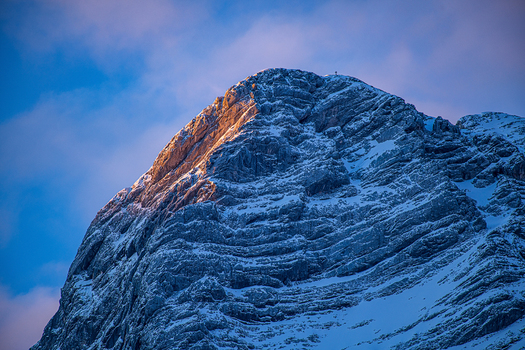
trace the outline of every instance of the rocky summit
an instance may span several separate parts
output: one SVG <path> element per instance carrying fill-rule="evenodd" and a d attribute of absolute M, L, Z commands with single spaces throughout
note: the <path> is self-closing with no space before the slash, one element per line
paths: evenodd
<path fill-rule="evenodd" d="M 405 101 L 354 78 L 340 75 L 321 76 L 300 70 L 272 69 L 258 73 L 230 88 L 172 138 L 145 174 L 131 187 L 118 192 L 94 218 L 72 264 L 62 291 L 59 310 L 46 327 L 41 340 L 31 349 L 421 349 L 520 349 L 525 343 L 525 119 L 499 112 L 465 116 L 455 125 L 444 119 L 426 116 Z"/>

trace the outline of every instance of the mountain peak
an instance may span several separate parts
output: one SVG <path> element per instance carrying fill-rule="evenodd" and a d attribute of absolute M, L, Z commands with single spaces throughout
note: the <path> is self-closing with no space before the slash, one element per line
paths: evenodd
<path fill-rule="evenodd" d="M 258 73 L 233 86 L 173 137 L 144 175 L 132 187 L 122 190 L 99 212 L 89 228 L 72 265 L 62 293 L 61 306 L 34 349 L 69 348 L 142 349 L 165 348 L 196 349 L 229 349 L 364 348 L 443 349 L 454 346 L 508 346 L 524 341 L 525 296 L 523 289 L 525 265 L 525 213 L 523 203 L 525 192 L 525 158 L 521 139 L 496 129 L 523 130 L 524 118 L 499 114 L 467 115 L 456 126 L 441 118 L 427 117 L 402 99 L 372 87 L 355 78 L 331 75 L 323 77 L 299 70 L 269 69 Z"/>
<path fill-rule="evenodd" d="M 115 199 L 120 198 L 124 195 L 130 200 L 138 200 L 143 205 L 148 206 L 154 203 L 161 204 L 162 198 L 158 193 L 165 193 L 179 181 L 192 178 L 191 182 L 197 181 L 199 187 L 194 194 L 200 193 L 199 198 L 193 198 L 188 202 L 188 198 L 180 204 L 185 203 L 204 201 L 213 197 L 215 188 L 209 178 L 220 164 L 210 168 L 210 160 L 223 146 L 239 138 L 241 143 L 251 133 L 251 138 L 270 137 L 286 137 L 296 123 L 304 124 L 314 122 L 316 132 L 322 132 L 326 129 L 346 125 L 350 120 L 364 111 L 387 107 L 412 108 L 415 113 L 413 106 L 405 104 L 403 100 L 366 84 L 358 79 L 342 75 L 320 76 L 313 73 L 289 69 L 276 68 L 265 70 L 247 78 L 228 89 L 224 96 L 218 98 L 172 138 L 155 160 L 153 165 L 131 188 L 118 195 Z M 267 166 L 254 162 L 253 167 L 262 169 Z M 421 121 L 419 126 L 405 126 L 415 128 L 422 128 Z"/>

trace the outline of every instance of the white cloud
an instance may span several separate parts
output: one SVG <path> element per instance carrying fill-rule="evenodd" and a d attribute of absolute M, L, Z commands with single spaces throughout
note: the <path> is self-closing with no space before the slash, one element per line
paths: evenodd
<path fill-rule="evenodd" d="M 60 292 L 58 288 L 36 287 L 26 294 L 17 295 L 13 295 L 8 292 L 6 288 L 0 286 L 0 350 L 26 350 L 33 345 L 41 338 L 44 327 L 58 309 Z"/>
<path fill-rule="evenodd" d="M 246 16 L 221 13 L 226 18 L 218 18 L 211 3 L 205 1 L 196 3 L 162 0 L 148 2 L 118 0 L 86 2 L 74 2 L 62 0 L 39 0 L 34 10 L 26 11 L 25 20 L 13 30 L 33 48 L 42 46 L 89 53 L 107 72 L 118 67 L 129 59 L 128 51 L 139 52 L 144 61 L 138 80 L 146 90 L 161 96 L 157 102 L 173 100 L 179 107 L 196 114 L 232 84 L 264 68 L 277 67 L 299 68 L 325 74 L 336 71 L 358 77 L 376 86 L 412 101 L 426 101 L 434 105 L 448 105 L 440 114 L 446 117 L 451 105 L 456 110 L 473 110 L 477 103 L 483 105 L 482 109 L 510 109 L 525 108 L 516 98 L 525 88 L 525 66 L 520 63 L 525 53 L 523 13 L 525 9 L 520 1 L 461 1 L 404 2 L 376 1 L 361 2 L 331 1 L 317 4 L 308 11 L 291 11 L 269 6 Z"/>
<path fill-rule="evenodd" d="M 55 0 L 36 0 L 19 4 L 15 1 L 11 0 L 6 8 L 13 14 L 6 19 L 4 29 L 19 40 L 25 48 L 27 56 L 33 56 L 37 53 L 48 54 L 59 50 L 73 60 L 88 54 L 103 70 L 110 71 L 128 64 L 132 54 L 145 55 L 164 41 L 178 42 L 184 33 L 207 18 L 208 13 L 202 1 L 194 1 L 190 3 L 183 1 L 157 0 L 146 1 L 136 0 L 103 0 L 81 1 Z"/>

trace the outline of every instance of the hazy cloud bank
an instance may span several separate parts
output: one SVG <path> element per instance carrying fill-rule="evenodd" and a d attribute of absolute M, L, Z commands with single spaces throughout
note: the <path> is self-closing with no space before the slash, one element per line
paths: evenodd
<path fill-rule="evenodd" d="M 54 313 L 58 310 L 59 288 L 36 287 L 26 294 L 18 295 L 13 295 L 7 291 L 4 287 L 0 286 L 0 350 L 26 350 L 38 341 L 42 335 L 43 329 Z"/>

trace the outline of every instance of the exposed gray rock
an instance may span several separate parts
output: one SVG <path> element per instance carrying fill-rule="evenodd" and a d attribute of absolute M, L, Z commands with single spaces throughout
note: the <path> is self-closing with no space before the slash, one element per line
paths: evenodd
<path fill-rule="evenodd" d="M 34 349 L 247 349 L 348 348 L 443 349 L 458 345 L 500 348 L 523 344 L 525 324 L 525 120 L 501 113 L 466 116 L 455 126 L 442 119 L 425 116 L 403 100 L 348 76 L 321 76 L 297 70 L 273 69 L 258 73 L 232 87 L 179 132 L 161 152 L 151 168 L 130 188 L 122 190 L 99 212 L 89 228 L 68 274 L 57 314 L 52 318 Z"/>

